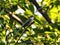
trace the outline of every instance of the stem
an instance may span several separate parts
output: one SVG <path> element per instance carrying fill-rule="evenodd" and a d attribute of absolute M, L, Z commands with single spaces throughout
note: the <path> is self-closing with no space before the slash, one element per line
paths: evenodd
<path fill-rule="evenodd" d="M 37 0 L 28 0 L 31 2 L 35 5 L 37 9 L 42 15 L 48 22 L 49 24 L 52 23 L 51 20 L 47 14 L 46 11 L 43 11 L 42 7 L 38 5 L 39 4 L 35 1 Z"/>

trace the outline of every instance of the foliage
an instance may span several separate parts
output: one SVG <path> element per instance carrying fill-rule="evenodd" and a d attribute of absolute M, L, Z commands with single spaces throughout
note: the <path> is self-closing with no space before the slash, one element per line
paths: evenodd
<path fill-rule="evenodd" d="M 0 0 L 0 45 L 9 45 L 7 44 L 16 45 L 14 44 L 19 45 L 60 45 L 60 15 L 59 17 L 60 13 L 60 0 L 42 0 L 40 3 L 39 0 L 38 1 L 38 4 L 42 6 L 41 7 L 45 10 L 46 10 L 46 11 L 48 15 L 51 19 L 51 20 L 53 23 L 54 24 L 49 24 L 45 19 L 44 17 L 39 14 L 36 14 L 36 12 L 38 12 L 36 8 L 35 10 L 36 7 L 30 2 L 28 1 L 30 0 Z M 27 21 L 30 16 L 34 16 L 34 23 L 32 25 L 24 27 L 18 22 L 17 21 L 17 20 L 12 17 L 9 13 L 10 12 L 6 12 L 5 9 L 8 9 L 11 13 L 12 11 L 12 15 L 13 14 L 20 18 L 24 24 L 26 21 L 26 19 Z M 21 12 L 15 12 L 19 9 L 22 9 L 23 10 L 22 14 Z M 18 44 L 17 42 L 18 39 Z M 23 35 L 22 33 L 23 31 Z"/>

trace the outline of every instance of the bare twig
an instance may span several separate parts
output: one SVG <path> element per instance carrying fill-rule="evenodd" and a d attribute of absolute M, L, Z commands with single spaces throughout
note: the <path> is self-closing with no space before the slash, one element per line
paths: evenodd
<path fill-rule="evenodd" d="M 52 23 L 51 20 L 45 11 L 43 11 L 42 7 L 38 5 L 39 4 L 35 1 L 37 0 L 28 0 L 31 2 L 35 5 L 37 9 L 42 15 L 48 22 L 48 23 Z"/>
<path fill-rule="evenodd" d="M 18 22 L 22 25 L 23 23 L 21 19 L 12 13 L 12 12 L 7 9 L 5 9 L 6 12 Z"/>

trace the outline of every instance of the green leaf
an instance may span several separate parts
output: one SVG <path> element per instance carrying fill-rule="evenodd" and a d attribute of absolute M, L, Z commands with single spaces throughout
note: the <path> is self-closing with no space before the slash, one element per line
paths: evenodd
<path fill-rule="evenodd" d="M 4 20 L 1 16 L 0 18 L 0 24 L 3 24 L 4 22 Z"/>
<path fill-rule="evenodd" d="M 14 5 L 16 5 L 18 1 L 19 0 L 11 0 Z"/>
<path fill-rule="evenodd" d="M 34 13 L 34 8 L 32 4 L 30 5 L 29 6 L 29 10 L 32 10 L 30 11 Z"/>
<path fill-rule="evenodd" d="M 33 13 L 28 9 L 26 9 L 25 14 L 26 15 L 32 15 Z"/>

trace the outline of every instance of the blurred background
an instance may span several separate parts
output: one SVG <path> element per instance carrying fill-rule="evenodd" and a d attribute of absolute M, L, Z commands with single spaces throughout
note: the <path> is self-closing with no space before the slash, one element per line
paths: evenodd
<path fill-rule="evenodd" d="M 48 23 L 48 21 L 46 21 L 45 17 L 43 17 L 43 14 L 45 13 L 41 14 L 36 7 L 36 5 L 32 3 L 32 0 L 28 1 L 30 0 L 0 0 L 0 45 L 60 45 L 60 0 L 36 0 L 36 1 L 40 7 L 41 7 L 43 12 L 45 12 L 47 15 L 44 15 L 47 16 L 48 15 L 51 20 L 52 22 L 53 23 Z"/>

